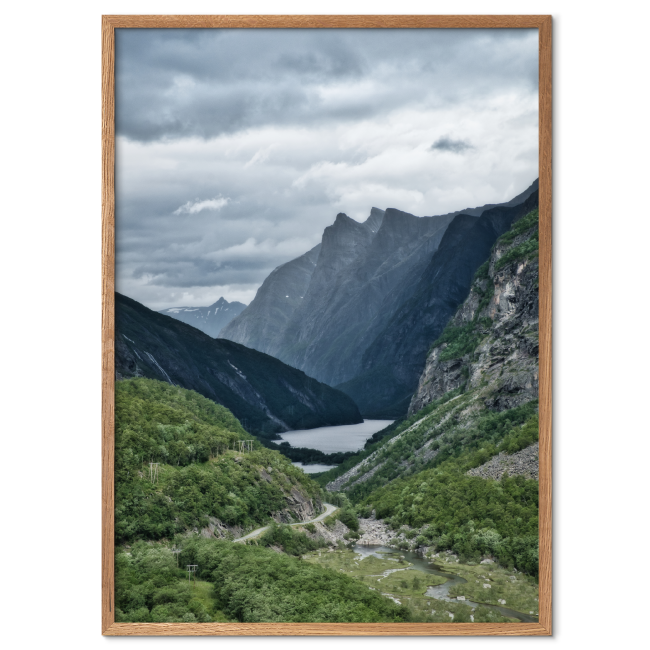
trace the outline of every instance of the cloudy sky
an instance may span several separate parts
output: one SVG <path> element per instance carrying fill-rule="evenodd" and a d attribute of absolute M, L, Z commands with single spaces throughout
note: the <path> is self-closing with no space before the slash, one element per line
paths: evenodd
<path fill-rule="evenodd" d="M 155 309 L 184 305 L 209 305 L 220 297 L 249 303 L 272 268 L 300 255 L 318 243 L 324 230 L 340 211 L 362 222 L 373 207 L 394 207 L 423 217 L 510 199 L 528 186 L 538 175 L 538 31 L 534 30 L 122 30 L 116 36 L 117 166 L 116 178 L 117 290 Z"/>

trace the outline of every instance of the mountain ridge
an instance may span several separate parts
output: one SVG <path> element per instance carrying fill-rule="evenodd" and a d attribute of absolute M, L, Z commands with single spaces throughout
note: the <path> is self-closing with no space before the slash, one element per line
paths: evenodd
<path fill-rule="evenodd" d="M 232 411 L 237 418 L 246 421 L 246 429 L 263 437 L 272 438 L 281 431 L 363 422 L 358 409 L 349 397 L 268 355 L 224 339 L 214 339 L 195 328 L 165 315 L 153 311 L 125 296 L 115 293 L 116 328 L 115 345 L 115 367 L 117 379 L 142 376 L 165 381 L 195 391 Z"/>
<path fill-rule="evenodd" d="M 209 306 L 205 307 L 172 307 L 161 310 L 158 313 L 164 314 L 188 324 L 204 332 L 213 338 L 217 337 L 219 333 L 230 321 L 241 313 L 245 309 L 247 305 L 237 301 L 229 302 L 221 296 L 216 302 Z"/>

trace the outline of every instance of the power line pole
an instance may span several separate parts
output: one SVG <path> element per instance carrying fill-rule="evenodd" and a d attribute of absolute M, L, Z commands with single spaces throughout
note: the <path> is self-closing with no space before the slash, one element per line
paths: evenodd
<path fill-rule="evenodd" d="M 152 483 L 156 483 L 157 481 L 158 475 L 158 471 L 159 463 L 155 463 L 151 462 L 150 465 L 150 479 Z"/>
<path fill-rule="evenodd" d="M 176 555 L 177 563 L 177 568 L 179 568 L 179 555 L 181 551 L 182 550 L 175 547 L 174 546 L 171 550 L 172 553 Z"/>
<path fill-rule="evenodd" d="M 195 589 L 195 574 L 198 567 L 198 565 L 187 565 L 188 577 L 188 583 L 189 583 L 192 576 L 194 576 L 194 581 L 193 586 Z"/>

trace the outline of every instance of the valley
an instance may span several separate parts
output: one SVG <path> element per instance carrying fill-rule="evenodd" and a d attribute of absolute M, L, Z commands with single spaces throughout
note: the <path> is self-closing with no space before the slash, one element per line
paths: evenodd
<path fill-rule="evenodd" d="M 240 334 L 246 343 L 211 338 L 194 328 L 118 295 L 116 350 L 116 617 L 121 621 L 532 622 L 538 615 L 539 538 L 538 293 L 539 278 L 537 189 L 536 184 L 508 203 L 440 217 L 417 217 L 395 210 L 374 210 L 361 225 L 340 214 L 317 248 L 273 271 L 252 303 L 222 330 Z M 271 318 L 264 310 L 291 284 L 300 297 Z M 352 303 L 374 318 L 363 322 L 345 310 Z M 196 564 L 196 586 L 182 568 Z M 276 337 L 294 342 L 284 349 Z"/>

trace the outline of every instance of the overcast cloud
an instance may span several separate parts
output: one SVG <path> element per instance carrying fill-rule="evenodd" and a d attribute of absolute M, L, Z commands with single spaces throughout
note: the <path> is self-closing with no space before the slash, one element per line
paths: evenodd
<path fill-rule="evenodd" d="M 362 222 L 373 207 L 395 207 L 423 217 L 510 199 L 537 178 L 538 62 L 537 30 L 116 30 L 117 161 L 117 290 L 155 309 L 183 305 L 207 305 L 221 297 L 249 303 L 269 271 L 313 247 L 339 211 Z"/>

